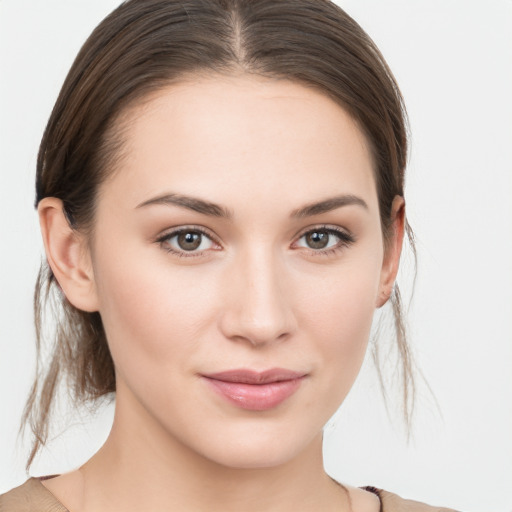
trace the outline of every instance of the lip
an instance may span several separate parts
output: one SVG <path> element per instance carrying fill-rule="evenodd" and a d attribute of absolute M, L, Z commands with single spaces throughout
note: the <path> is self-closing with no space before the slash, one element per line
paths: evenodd
<path fill-rule="evenodd" d="M 294 394 L 299 388 L 306 374 L 282 368 L 276 368 L 260 372 L 247 369 L 236 369 L 217 373 L 202 375 L 211 389 L 223 397 L 232 404 L 243 409 L 257 411 L 263 411 L 275 408 Z"/>

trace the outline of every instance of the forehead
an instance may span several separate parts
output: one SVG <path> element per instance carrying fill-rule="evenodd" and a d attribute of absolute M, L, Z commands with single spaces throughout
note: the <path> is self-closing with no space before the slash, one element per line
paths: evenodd
<path fill-rule="evenodd" d="M 124 199 L 136 205 L 146 197 L 168 191 L 173 191 L 227 202 L 244 204 L 248 197 L 265 198 L 267 206 L 273 198 L 285 206 L 290 198 L 298 203 L 310 201 L 313 196 L 328 196 L 337 193 L 367 194 L 366 200 L 371 203 L 375 192 L 371 154 L 365 137 L 352 118 L 334 101 L 312 88 L 290 81 L 243 75 L 236 77 L 198 77 L 163 88 L 130 110 L 123 118 L 124 157 L 113 179 L 117 193 L 122 189 Z"/>

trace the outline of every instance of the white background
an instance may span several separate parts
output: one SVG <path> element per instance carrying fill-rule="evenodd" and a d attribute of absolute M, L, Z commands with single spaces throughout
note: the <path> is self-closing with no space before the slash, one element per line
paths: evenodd
<path fill-rule="evenodd" d="M 392 422 L 386 415 L 373 371 L 368 364 L 333 425 L 326 430 L 326 466 L 334 477 L 352 484 L 379 486 L 415 499 L 471 512 L 512 512 L 512 0 L 340 0 L 340 4 L 369 32 L 386 57 L 402 89 L 411 119 L 412 147 L 407 186 L 408 215 L 418 237 L 419 261 L 416 295 L 408 318 L 417 360 L 438 401 L 440 412 L 424 386 L 420 388 L 413 439 L 407 444 L 397 412 L 391 409 Z M 33 201 L 36 153 L 43 129 L 71 61 L 91 30 L 119 1 L 109 0 L 1 0 L 0 5 L 0 493 L 25 481 L 24 462 L 27 445 L 15 444 L 19 418 L 33 372 L 34 344 L 31 306 L 33 285 L 42 253 Z M 87 427 L 80 427 L 80 419 L 73 418 L 74 427 L 60 436 L 33 468 L 32 474 L 58 473 L 79 465 L 97 449 L 108 432 L 111 411 L 106 409 Z"/>

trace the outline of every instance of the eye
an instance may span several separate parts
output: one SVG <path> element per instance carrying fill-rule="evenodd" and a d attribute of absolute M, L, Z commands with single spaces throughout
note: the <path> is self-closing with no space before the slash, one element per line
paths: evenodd
<path fill-rule="evenodd" d="M 328 252 L 331 250 L 341 249 L 342 247 L 347 246 L 354 242 L 354 238 L 349 234 L 339 229 L 328 227 L 319 227 L 305 232 L 298 240 L 296 244 L 297 247 L 303 247 L 318 252 Z"/>
<path fill-rule="evenodd" d="M 181 256 L 193 256 L 198 255 L 204 251 L 211 249 L 216 248 L 217 244 L 213 241 L 211 237 L 201 230 L 197 228 L 184 228 L 166 234 L 158 239 L 158 241 L 163 247 L 170 252 L 175 253 Z"/>

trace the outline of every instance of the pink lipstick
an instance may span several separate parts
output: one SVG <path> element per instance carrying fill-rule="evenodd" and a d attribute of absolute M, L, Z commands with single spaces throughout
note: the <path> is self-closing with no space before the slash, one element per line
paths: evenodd
<path fill-rule="evenodd" d="M 305 374 L 279 368 L 275 368 L 264 372 L 242 369 L 232 370 L 203 376 L 212 389 L 233 404 L 244 409 L 258 411 L 268 410 L 278 406 L 298 390 Z"/>

